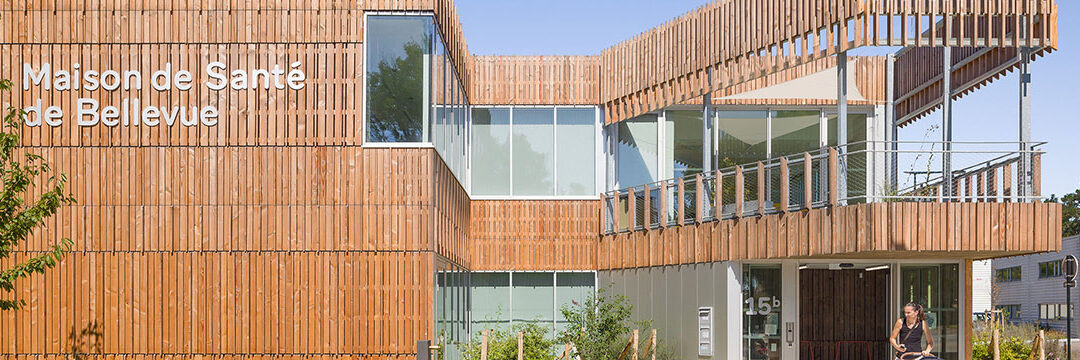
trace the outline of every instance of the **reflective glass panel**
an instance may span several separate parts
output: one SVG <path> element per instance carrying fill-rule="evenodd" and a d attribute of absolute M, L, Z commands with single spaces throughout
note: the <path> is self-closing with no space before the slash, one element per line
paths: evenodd
<path fill-rule="evenodd" d="M 703 168 L 703 146 L 704 136 L 702 118 L 703 113 L 699 110 L 670 110 L 665 112 L 666 125 L 665 132 L 666 137 L 665 148 L 665 178 L 681 177 L 700 173 Z"/>
<path fill-rule="evenodd" d="M 737 165 L 753 163 L 767 158 L 767 113 L 763 111 L 734 111 L 722 110 L 717 112 L 717 126 L 718 130 L 717 151 L 717 166 L 721 169 Z"/>
<path fill-rule="evenodd" d="M 617 174 L 618 186 L 624 188 L 658 181 L 658 141 L 657 118 L 656 114 L 647 114 L 632 118 L 618 123 Z"/>
<path fill-rule="evenodd" d="M 595 195 L 596 137 L 596 110 L 592 108 L 557 108 L 556 138 L 558 143 L 557 160 L 557 195 Z"/>
<path fill-rule="evenodd" d="M 509 195 L 511 190 L 510 177 L 511 166 L 510 129 L 510 110 L 505 108 L 474 108 L 472 112 L 473 116 L 473 137 L 474 141 L 472 149 L 473 166 L 472 171 L 472 193 L 478 195 Z"/>
<path fill-rule="evenodd" d="M 417 142 L 428 141 L 424 137 L 429 108 L 427 103 L 430 92 L 426 90 L 430 80 L 430 63 L 432 20 L 427 16 L 368 16 L 366 29 L 367 33 L 366 51 L 367 111 L 366 131 L 368 142 Z"/>
<path fill-rule="evenodd" d="M 513 141 L 512 146 L 514 167 L 512 168 L 513 182 L 512 190 L 514 195 L 551 195 L 555 193 L 554 186 L 554 110 L 550 108 L 515 108 L 513 112 L 513 123 L 512 127 Z"/>

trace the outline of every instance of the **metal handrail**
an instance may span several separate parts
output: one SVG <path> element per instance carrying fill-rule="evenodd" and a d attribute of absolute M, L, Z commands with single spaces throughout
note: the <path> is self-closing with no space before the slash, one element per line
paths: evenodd
<path fill-rule="evenodd" d="M 604 193 L 604 228 L 607 233 L 651 229 L 750 216 L 756 216 L 861 202 L 906 201 L 1029 201 L 1039 199 L 1039 158 L 1043 152 L 1037 149 L 1046 142 L 1029 142 L 1023 150 L 1018 142 L 951 142 L 952 147 L 961 147 L 957 150 L 929 149 L 898 149 L 899 145 L 943 145 L 943 142 L 909 141 L 862 141 L 759 161 L 610 191 Z M 918 181 L 903 186 L 899 184 L 899 169 L 891 171 L 901 154 L 917 155 L 911 166 L 923 160 L 918 156 L 929 155 L 926 160 L 928 168 L 934 166 L 935 154 L 946 154 L 965 157 L 990 155 L 990 159 L 963 165 L 951 171 L 953 196 L 945 196 L 941 189 L 947 178 L 941 174 Z M 1013 149 L 965 150 L 968 145 L 988 146 L 1015 145 Z M 1019 186 L 1023 180 L 1031 183 L 1029 193 L 1019 193 Z M 1012 164 L 1017 164 L 1016 179 L 1013 183 Z M 1029 164 L 1026 172 L 1018 168 L 1025 161 Z M 845 151 L 865 144 L 865 149 Z M 1021 173 L 1028 173 L 1031 178 L 1021 178 Z"/>

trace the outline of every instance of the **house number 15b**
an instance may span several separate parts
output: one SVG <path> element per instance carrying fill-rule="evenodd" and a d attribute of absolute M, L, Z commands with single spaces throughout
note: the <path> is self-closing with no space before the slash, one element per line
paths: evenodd
<path fill-rule="evenodd" d="M 752 297 L 747 298 L 744 302 L 747 306 L 746 315 L 768 315 L 775 309 L 780 307 L 781 303 L 779 299 L 774 296 L 772 297 L 760 297 L 756 298 Z"/>

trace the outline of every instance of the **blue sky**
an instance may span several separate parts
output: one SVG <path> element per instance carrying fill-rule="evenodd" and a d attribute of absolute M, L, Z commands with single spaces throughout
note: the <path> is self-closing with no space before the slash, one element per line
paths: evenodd
<path fill-rule="evenodd" d="M 623 0 L 456 0 L 470 50 L 477 54 L 534 55 L 579 55 L 598 54 L 601 49 L 621 41 L 708 2 L 701 0 L 667 0 L 663 1 Z M 1074 88 L 1080 82 L 1080 20 L 1080 3 L 1070 0 L 1059 0 L 1059 50 L 1032 63 L 1032 140 L 1048 142 L 1043 162 L 1043 194 L 1064 194 L 1080 187 L 1080 100 Z M 1010 73 L 954 103 L 954 141 L 1016 141 L 1018 130 L 1018 77 Z M 940 123 L 940 114 L 931 114 L 913 125 L 900 130 L 902 140 L 923 140 L 929 126 Z M 929 140 L 940 140 L 940 133 L 933 133 Z"/>

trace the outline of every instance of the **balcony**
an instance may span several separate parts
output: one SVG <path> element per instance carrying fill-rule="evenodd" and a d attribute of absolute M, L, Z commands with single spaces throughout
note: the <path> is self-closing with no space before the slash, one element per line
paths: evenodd
<path fill-rule="evenodd" d="M 799 154 L 795 154 L 607 192 L 603 196 L 603 228 L 606 235 L 707 223 L 725 220 L 868 203 L 1017 203 L 1034 202 L 1040 200 L 1040 143 L 994 142 L 951 142 L 865 141 Z"/>

